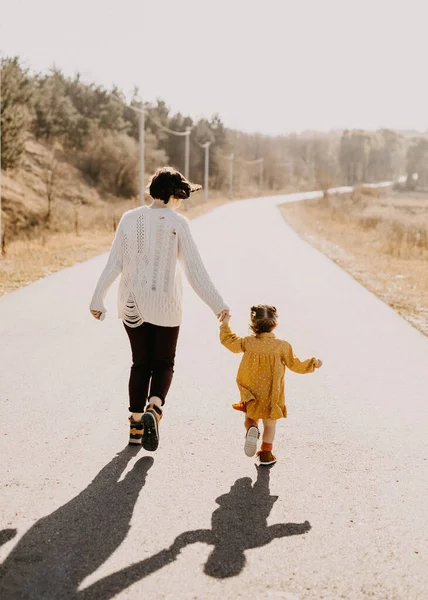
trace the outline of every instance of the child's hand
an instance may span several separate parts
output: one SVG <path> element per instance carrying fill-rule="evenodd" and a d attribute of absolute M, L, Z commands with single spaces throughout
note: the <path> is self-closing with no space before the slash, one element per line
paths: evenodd
<path fill-rule="evenodd" d="M 315 364 L 315 368 L 319 369 L 320 368 L 322 367 L 323 363 L 320 359 L 316 359 Z"/>
<path fill-rule="evenodd" d="M 229 324 L 231 318 L 230 311 L 228 310 L 224 311 L 221 312 L 219 316 L 218 319 L 219 317 L 220 324 Z"/>
<path fill-rule="evenodd" d="M 217 316 L 218 320 L 222 323 L 226 315 L 230 314 L 230 313 L 229 309 L 223 309 Z"/>

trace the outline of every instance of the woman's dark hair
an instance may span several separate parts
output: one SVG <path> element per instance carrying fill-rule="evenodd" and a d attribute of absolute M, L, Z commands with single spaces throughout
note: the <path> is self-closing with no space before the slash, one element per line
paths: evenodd
<path fill-rule="evenodd" d="M 150 195 L 153 199 L 159 199 L 167 204 L 171 196 L 178 199 L 188 199 L 191 193 L 201 189 L 202 186 L 190 183 L 180 172 L 170 167 L 165 167 L 158 169 L 152 177 L 148 187 Z"/>
<path fill-rule="evenodd" d="M 251 307 L 251 322 L 250 327 L 254 334 L 258 335 L 262 333 L 269 333 L 276 327 L 278 318 L 276 309 L 274 306 L 266 305 L 259 305 Z"/>

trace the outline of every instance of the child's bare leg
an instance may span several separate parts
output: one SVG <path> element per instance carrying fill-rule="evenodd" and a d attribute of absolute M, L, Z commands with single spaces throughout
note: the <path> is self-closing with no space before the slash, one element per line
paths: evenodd
<path fill-rule="evenodd" d="M 275 439 L 276 427 L 276 420 L 264 419 L 263 424 L 262 451 L 267 450 L 272 451 L 274 439 Z"/>
<path fill-rule="evenodd" d="M 246 431 L 247 430 L 251 427 L 257 427 L 258 429 L 258 421 L 255 420 L 248 417 L 246 417 L 244 423 Z"/>
<path fill-rule="evenodd" d="M 274 441 L 276 430 L 276 420 L 264 419 L 263 420 L 263 427 L 264 425 L 262 441 L 268 443 L 273 443 Z"/>
<path fill-rule="evenodd" d="M 259 458 L 260 465 L 266 465 L 270 466 L 276 462 L 276 458 L 272 452 L 276 429 L 276 420 L 263 419 L 263 432 L 261 448 L 257 454 Z"/>

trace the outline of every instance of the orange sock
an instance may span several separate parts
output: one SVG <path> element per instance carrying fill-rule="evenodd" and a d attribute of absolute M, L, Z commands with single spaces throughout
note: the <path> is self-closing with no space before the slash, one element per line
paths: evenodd
<path fill-rule="evenodd" d="M 248 429 L 253 426 L 258 428 L 258 422 L 248 417 L 246 417 L 245 422 L 245 427 L 248 432 Z"/>
<path fill-rule="evenodd" d="M 261 451 L 272 451 L 273 447 L 273 443 L 268 443 L 263 441 L 261 447 Z"/>

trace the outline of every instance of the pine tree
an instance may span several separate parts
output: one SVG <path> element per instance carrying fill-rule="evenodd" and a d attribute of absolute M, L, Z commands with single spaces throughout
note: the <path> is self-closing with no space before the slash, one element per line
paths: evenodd
<path fill-rule="evenodd" d="M 32 83 L 27 74 L 20 66 L 19 59 L 15 58 L 6 58 L 1 60 L 1 167 L 6 170 L 18 166 L 24 150 L 25 142 L 27 138 L 31 121 L 33 90 Z"/>

